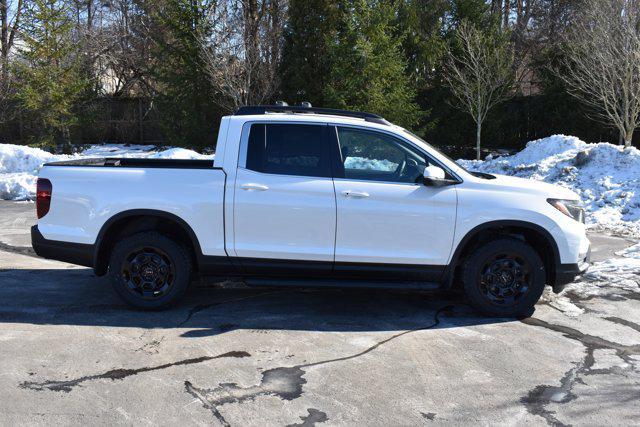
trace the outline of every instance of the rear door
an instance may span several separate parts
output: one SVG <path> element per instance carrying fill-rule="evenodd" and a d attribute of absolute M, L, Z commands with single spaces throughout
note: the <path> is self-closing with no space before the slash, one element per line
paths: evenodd
<path fill-rule="evenodd" d="M 336 269 L 340 269 L 340 263 L 396 264 L 423 266 L 434 266 L 435 276 L 447 262 L 453 241 L 457 199 L 455 186 L 436 187 L 423 185 L 422 175 L 427 162 L 433 162 L 420 150 L 408 142 L 388 133 L 353 127 L 337 126 L 334 130 L 334 140 L 338 145 L 335 185 L 337 202 Z"/>
<path fill-rule="evenodd" d="M 269 123 L 247 123 L 243 129 L 234 194 L 234 249 L 237 256 L 243 258 L 246 265 L 257 259 L 259 264 L 268 264 L 268 260 L 316 261 L 322 263 L 330 270 L 334 259 L 336 216 L 336 202 L 331 173 L 331 162 L 327 134 L 329 127 L 325 124 Z"/>

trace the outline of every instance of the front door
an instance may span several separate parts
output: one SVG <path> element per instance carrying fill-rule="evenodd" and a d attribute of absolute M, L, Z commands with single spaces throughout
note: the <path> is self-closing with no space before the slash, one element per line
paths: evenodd
<path fill-rule="evenodd" d="M 251 262 L 246 259 L 274 260 L 321 261 L 330 269 L 334 258 L 336 218 L 336 200 L 331 176 L 330 157 L 327 135 L 328 125 L 294 124 L 265 124 L 255 123 L 250 125 L 248 136 L 244 136 L 235 183 L 234 216 L 234 249 L 237 256 L 245 259 L 246 265 Z"/>
<path fill-rule="evenodd" d="M 422 176 L 428 158 L 414 146 L 387 133 L 352 127 L 336 127 L 336 135 L 339 145 L 339 166 L 334 180 L 336 193 L 337 211 L 336 248 L 335 254 L 336 268 L 342 263 L 396 264 L 423 266 L 443 266 L 447 264 L 453 241 L 457 199 L 455 186 L 436 187 L 423 185 Z"/>

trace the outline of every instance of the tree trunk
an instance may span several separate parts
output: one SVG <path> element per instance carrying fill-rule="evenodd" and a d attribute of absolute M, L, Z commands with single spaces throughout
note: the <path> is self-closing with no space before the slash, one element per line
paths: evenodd
<path fill-rule="evenodd" d="M 510 1 L 512 0 L 505 0 L 504 7 L 504 27 L 506 30 L 509 26 L 510 5 Z"/>
<path fill-rule="evenodd" d="M 0 0 L 0 21 L 1 26 L 0 37 L 0 50 L 3 62 L 3 68 L 8 59 L 20 21 L 21 14 L 23 6 L 23 0 L 19 0 L 15 8 L 13 22 L 12 26 L 9 14 L 9 5 L 7 0 Z"/>
<path fill-rule="evenodd" d="M 624 137 L 624 147 L 627 148 L 631 147 L 633 135 L 633 129 L 626 131 Z"/>
<path fill-rule="evenodd" d="M 9 49 L 9 26 L 8 9 L 7 0 L 0 0 L 0 18 L 1 22 L 0 49 L 0 53 L 1 57 L 0 61 L 2 84 L 6 84 L 6 79 L 8 75 L 7 68 Z"/>
<path fill-rule="evenodd" d="M 72 150 L 71 149 L 71 143 L 70 132 L 69 127 L 65 125 L 62 129 L 62 135 L 63 145 L 62 149 L 64 154 L 71 154 Z"/>
<path fill-rule="evenodd" d="M 481 160 L 481 127 L 482 125 L 480 120 L 479 119 L 477 123 L 476 142 L 476 158 L 477 160 Z"/>
<path fill-rule="evenodd" d="M 491 14 L 494 15 L 501 15 L 502 1 L 503 0 L 491 0 Z"/>

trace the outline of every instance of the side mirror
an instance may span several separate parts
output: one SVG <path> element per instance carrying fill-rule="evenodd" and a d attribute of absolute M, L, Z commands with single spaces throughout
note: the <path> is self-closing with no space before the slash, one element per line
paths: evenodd
<path fill-rule="evenodd" d="M 447 179 L 445 171 L 441 168 L 436 166 L 429 166 L 424 169 L 423 175 L 423 181 L 424 185 L 428 186 L 443 187 L 441 186 L 455 185 L 460 183 L 460 181 L 452 179 Z"/>
<path fill-rule="evenodd" d="M 423 180 L 425 185 L 437 185 L 437 183 L 445 180 L 445 172 L 442 168 L 435 166 L 429 166 L 425 167 L 423 174 Z"/>

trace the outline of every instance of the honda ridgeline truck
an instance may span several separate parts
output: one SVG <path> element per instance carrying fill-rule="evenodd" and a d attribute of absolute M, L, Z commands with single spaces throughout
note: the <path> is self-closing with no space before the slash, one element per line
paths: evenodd
<path fill-rule="evenodd" d="M 577 195 L 568 189 L 531 180 L 467 171 L 420 138 L 374 114 L 315 108 L 308 106 L 291 107 L 286 105 L 244 107 L 221 121 L 214 160 L 175 160 L 112 158 L 72 160 L 45 164 L 37 183 L 37 225 L 32 228 L 32 246 L 39 256 L 91 267 L 98 276 L 109 275 L 116 292 L 128 303 L 140 309 L 160 309 L 175 304 L 183 295 L 193 277 L 240 280 L 252 286 L 326 286 L 423 290 L 460 288 L 478 310 L 493 317 L 529 314 L 547 284 L 558 292 L 589 266 L 590 243 L 585 234 L 584 213 Z"/>

